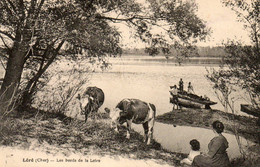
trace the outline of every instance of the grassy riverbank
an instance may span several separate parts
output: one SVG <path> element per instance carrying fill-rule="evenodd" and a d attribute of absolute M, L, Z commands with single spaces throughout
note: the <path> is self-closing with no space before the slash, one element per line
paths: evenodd
<path fill-rule="evenodd" d="M 180 166 L 180 162 L 186 155 L 179 153 L 174 153 L 164 150 L 157 141 L 152 141 L 152 144 L 148 146 L 143 142 L 143 136 L 133 131 L 129 140 L 125 138 L 125 133 L 118 134 L 111 129 L 109 125 L 109 120 L 106 114 L 99 114 L 95 121 L 91 119 L 86 123 L 80 120 L 67 117 L 62 114 L 57 114 L 31 110 L 20 113 L 14 113 L 10 116 L 4 118 L 0 123 L 0 159 L 5 161 L 7 167 L 16 161 L 20 167 L 25 166 L 35 166 L 35 163 L 23 162 L 25 157 L 36 161 L 41 152 L 40 157 L 50 157 L 47 159 L 55 161 L 47 164 L 42 162 L 41 166 L 73 166 L 85 166 L 87 163 L 71 162 L 72 160 L 85 159 L 89 160 L 87 166 L 107 166 L 107 163 L 115 165 L 112 166 L 141 166 L 145 167 L 156 166 Z M 192 114 L 187 111 L 174 111 L 176 112 L 167 113 L 161 116 L 158 116 L 157 121 L 181 125 L 199 126 L 199 124 L 204 123 L 202 126 L 209 127 L 210 123 L 210 118 L 201 117 L 200 121 L 192 119 Z M 245 163 L 242 159 L 233 160 L 234 167 L 238 167 Z M 215 118 L 215 113 L 212 113 L 212 117 Z M 64 161 L 61 163 L 56 161 L 58 160 Z M 91 160 L 94 163 L 89 163 Z M 120 129 L 123 131 L 126 129 Z M 203 113 L 204 111 L 199 111 Z"/>
<path fill-rule="evenodd" d="M 259 143 L 260 131 L 259 127 L 257 124 L 257 119 L 244 116 L 235 115 L 230 113 L 223 112 L 218 110 L 194 109 L 182 109 L 180 110 L 174 110 L 171 112 L 166 113 L 162 115 L 157 116 L 156 121 L 169 124 L 176 125 L 182 125 L 198 127 L 209 128 L 211 129 L 211 124 L 216 120 L 220 120 L 225 126 L 225 130 L 229 133 L 234 134 L 234 125 L 237 129 L 239 134 L 240 135 L 247 139 L 256 143 Z"/>
<path fill-rule="evenodd" d="M 41 112 L 25 112 L 21 114 L 9 117 L 0 123 L 1 127 L 0 143 L 2 148 L 7 147 L 15 148 L 26 151 L 35 151 L 47 153 L 53 155 L 53 156 L 60 155 L 67 157 L 75 155 L 80 155 L 80 157 L 99 157 L 99 161 L 104 161 L 117 159 L 117 163 L 131 162 L 140 164 L 142 166 L 158 166 L 162 165 L 169 166 L 179 166 L 179 161 L 185 156 L 182 154 L 172 153 L 162 149 L 159 143 L 153 141 L 151 145 L 147 146 L 143 141 L 143 136 L 133 131 L 129 140 L 125 138 L 124 133 L 118 134 L 111 129 L 109 125 L 109 121 L 105 115 L 101 116 L 102 117 L 94 121 L 90 119 L 87 123 L 83 121 L 66 117 L 66 116 L 59 114 L 53 114 Z M 22 163 L 18 166 L 28 165 L 28 163 Z M 97 166 L 103 166 L 102 163 L 96 163 Z M 2 152 L 1 156 L 5 158 L 6 155 Z M 79 165 L 78 163 L 74 163 L 75 167 Z M 33 157 L 34 153 L 30 155 Z M 15 158 L 16 154 L 12 157 Z"/>

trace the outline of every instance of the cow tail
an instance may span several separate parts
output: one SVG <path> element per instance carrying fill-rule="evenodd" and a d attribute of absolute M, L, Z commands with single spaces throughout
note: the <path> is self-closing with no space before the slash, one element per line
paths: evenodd
<path fill-rule="evenodd" d="M 156 108 L 154 104 L 149 103 L 150 107 L 154 112 L 154 119 L 156 115 Z"/>

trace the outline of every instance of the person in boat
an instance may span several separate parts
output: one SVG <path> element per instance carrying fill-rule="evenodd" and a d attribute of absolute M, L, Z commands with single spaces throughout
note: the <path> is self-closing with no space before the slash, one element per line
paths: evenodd
<path fill-rule="evenodd" d="M 226 138 L 222 135 L 223 129 L 224 131 L 224 126 L 222 122 L 218 121 L 214 121 L 212 125 L 213 129 L 214 134 L 215 132 L 215 137 L 212 139 L 208 145 L 208 153 L 200 155 L 195 156 L 195 157 L 192 164 L 193 167 L 230 167 L 230 163 L 228 155 L 226 151 L 226 150 L 228 147 L 228 142 Z"/>
<path fill-rule="evenodd" d="M 210 98 L 205 95 L 204 96 L 203 98 L 206 100 L 210 101 Z"/>
<path fill-rule="evenodd" d="M 200 149 L 200 144 L 198 140 L 194 139 L 190 141 L 191 148 L 191 152 L 190 150 L 188 157 L 180 161 L 180 162 L 183 166 L 186 165 L 191 166 L 193 161 L 194 157 L 201 154 Z"/>
<path fill-rule="evenodd" d="M 179 85 L 179 91 L 182 92 L 183 92 L 183 88 L 184 86 L 182 78 L 180 78 Z"/>
<path fill-rule="evenodd" d="M 191 82 L 189 82 L 188 85 L 188 90 L 187 88 L 188 93 L 194 93 L 195 94 L 193 87 L 191 84 Z"/>

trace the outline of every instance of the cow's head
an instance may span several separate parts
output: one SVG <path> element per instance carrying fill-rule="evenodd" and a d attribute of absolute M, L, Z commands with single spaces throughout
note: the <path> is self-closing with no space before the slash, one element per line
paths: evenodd
<path fill-rule="evenodd" d="M 105 108 L 105 110 L 108 114 L 109 112 L 109 116 L 111 120 L 111 128 L 115 129 L 118 126 L 124 123 L 125 122 L 124 115 L 125 115 L 123 111 L 118 108 L 115 108 L 111 110 L 107 108 Z"/>
<path fill-rule="evenodd" d="M 89 100 L 87 100 L 89 99 L 85 97 L 80 95 L 79 93 L 77 97 L 76 98 L 78 106 L 79 104 L 80 110 L 81 115 L 84 115 L 85 111 L 87 105 Z"/>

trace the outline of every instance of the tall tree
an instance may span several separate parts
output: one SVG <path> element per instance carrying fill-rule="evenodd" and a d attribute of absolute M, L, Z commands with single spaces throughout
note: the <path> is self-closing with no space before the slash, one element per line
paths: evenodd
<path fill-rule="evenodd" d="M 244 24 L 244 28 L 249 32 L 249 36 L 251 40 L 251 44 L 245 44 L 240 41 L 230 40 L 224 44 L 226 53 L 224 58 L 223 63 L 218 70 L 208 71 L 207 78 L 213 83 L 213 87 L 215 91 L 217 96 L 224 107 L 225 107 L 226 112 L 229 108 L 234 115 L 236 111 L 234 104 L 237 99 L 236 91 L 241 91 L 245 90 L 245 93 L 243 94 L 243 98 L 249 97 L 249 99 L 256 110 L 260 110 L 260 52 L 259 48 L 260 28 L 260 1 L 256 0 L 251 0 L 248 4 L 248 1 L 236 0 L 223 0 L 224 4 L 236 13 L 238 21 Z M 233 122 L 233 127 L 240 151 L 243 157 L 249 159 L 251 155 L 247 155 L 247 153 L 243 148 L 240 139 L 239 132 L 237 128 L 239 126 Z M 255 162 L 250 162 L 253 167 Z M 250 96 L 246 96 L 247 93 Z"/>
<path fill-rule="evenodd" d="M 31 70 L 23 95 L 24 99 L 28 99 L 34 93 L 40 77 L 42 77 L 50 65 L 62 55 L 68 58 L 83 57 L 98 57 L 102 62 L 102 58 L 107 55 L 116 55 L 121 53 L 120 40 L 120 33 L 114 25 L 114 23 L 122 22 L 134 29 L 136 36 L 146 43 L 150 44 L 150 49 L 146 50 L 152 55 L 158 53 L 158 48 L 169 54 L 169 48 L 173 46 L 178 46 L 178 48 L 191 49 L 193 44 L 198 40 L 204 39 L 208 32 L 204 23 L 196 14 L 196 6 L 194 2 L 183 2 L 179 0 L 147 0 L 142 3 L 134 0 L 29 0 L 2 0 L 0 3 L 0 9 L 3 13 L 0 17 L 0 38 L 6 53 L 4 54 L 7 64 L 4 79 L 0 92 L 1 102 L 3 105 L 12 98 L 13 94 L 19 86 L 24 69 L 30 68 Z M 155 29 L 159 29 L 161 33 L 156 33 Z"/>
<path fill-rule="evenodd" d="M 216 88 L 222 92 L 224 96 L 228 96 L 231 92 L 233 88 L 230 88 L 236 86 L 241 89 L 246 90 L 252 103 L 256 108 L 260 109 L 260 47 L 259 49 L 260 43 L 259 39 L 260 37 L 260 1 L 252 0 L 249 4 L 245 1 L 239 0 L 231 0 L 222 2 L 228 7 L 229 7 L 236 13 L 238 21 L 243 23 L 245 28 L 249 32 L 249 36 L 251 40 L 251 44 L 246 45 L 239 41 L 229 40 L 225 45 L 226 56 L 224 58 L 224 65 L 217 72 L 216 70 L 211 74 L 207 77 L 215 84 L 213 88 Z M 226 98 L 226 101 L 228 101 L 228 97 L 224 97 Z"/>

